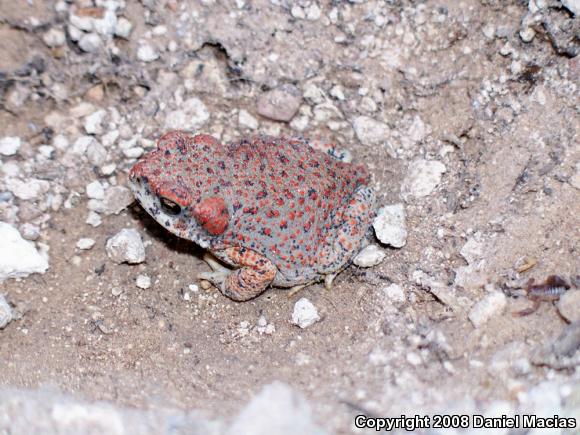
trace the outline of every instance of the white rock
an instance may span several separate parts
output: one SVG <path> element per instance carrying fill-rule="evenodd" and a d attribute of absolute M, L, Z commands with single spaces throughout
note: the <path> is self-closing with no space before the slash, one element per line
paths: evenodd
<path fill-rule="evenodd" d="M 399 285 L 394 283 L 382 289 L 386 297 L 394 303 L 403 303 L 406 301 L 406 297 L 404 289 Z"/>
<path fill-rule="evenodd" d="M 33 243 L 23 239 L 17 229 L 6 223 L 0 222 L 0 252 L 0 283 L 7 279 L 25 277 L 33 273 L 43 273 L 49 268 L 48 263 L 46 258 L 39 253 Z"/>
<path fill-rule="evenodd" d="M 313 2 L 310 6 L 305 9 L 306 19 L 311 21 L 315 21 L 319 19 L 321 15 L 321 10 L 317 4 Z"/>
<path fill-rule="evenodd" d="M 45 180 L 35 179 L 29 179 L 25 181 L 15 178 L 11 178 L 5 181 L 7 189 L 20 199 L 25 200 L 37 200 L 42 198 L 45 193 L 49 190 L 50 186 L 49 182 Z"/>
<path fill-rule="evenodd" d="M 438 161 L 431 161 L 419 159 L 409 164 L 406 177 L 402 185 L 401 192 L 402 197 L 408 202 L 413 198 L 420 198 L 429 195 L 439 184 L 441 180 L 442 174 L 446 172 L 446 168 L 444 164 Z"/>
<path fill-rule="evenodd" d="M 101 39 L 98 34 L 94 33 L 89 33 L 84 35 L 79 39 L 78 44 L 81 49 L 86 52 L 91 53 L 98 51 L 102 43 Z"/>
<path fill-rule="evenodd" d="M 101 200 L 104 198 L 105 194 L 105 190 L 102 184 L 98 181 L 94 181 L 86 185 L 86 191 L 88 198 Z"/>
<path fill-rule="evenodd" d="M 136 281 L 136 285 L 138 288 L 145 289 L 149 289 L 151 286 L 151 278 L 145 274 L 141 274 L 137 276 Z"/>
<path fill-rule="evenodd" d="M 260 95 L 257 101 L 257 111 L 259 115 L 277 121 L 290 122 L 297 112 L 300 107 L 302 100 L 302 95 L 296 86 L 290 84 L 286 84 L 270 90 Z"/>
<path fill-rule="evenodd" d="M 17 163 L 12 161 L 8 161 L 3 164 L 0 164 L 0 171 L 2 175 L 8 178 L 10 178 L 19 177 L 22 173 L 20 167 Z"/>
<path fill-rule="evenodd" d="M 257 119 L 252 116 L 249 112 L 243 109 L 242 108 L 239 112 L 238 120 L 239 126 L 247 128 L 253 130 L 257 129 L 259 125 Z"/>
<path fill-rule="evenodd" d="M 205 105 L 200 99 L 194 97 L 187 100 L 180 105 L 180 109 L 168 113 L 165 122 L 165 129 L 180 129 L 194 131 L 206 124 L 210 117 L 209 111 Z"/>
<path fill-rule="evenodd" d="M 407 236 L 406 223 L 406 214 L 403 204 L 397 203 L 399 204 L 390 205 L 382 207 L 378 212 L 376 217 L 373 222 L 373 225 L 377 238 L 384 244 L 399 248 L 403 247 L 406 243 Z"/>
<path fill-rule="evenodd" d="M 468 264 L 473 264 L 483 257 L 483 253 L 484 243 L 480 240 L 480 236 L 476 235 L 466 242 L 460 251 L 461 256 L 466 260 Z"/>
<path fill-rule="evenodd" d="M 63 46 L 66 42 L 66 36 L 64 32 L 60 29 L 53 27 L 46 32 L 43 36 L 43 40 L 46 45 L 51 48 Z"/>
<path fill-rule="evenodd" d="M 96 243 L 94 239 L 88 238 L 82 238 L 77 241 L 76 246 L 78 249 L 83 250 L 90 250 L 95 244 Z"/>
<path fill-rule="evenodd" d="M 301 298 L 295 303 L 293 312 L 292 317 L 292 323 L 304 329 L 312 325 L 320 320 L 320 317 L 316 308 L 307 298 Z"/>
<path fill-rule="evenodd" d="M 6 300 L 4 295 L 0 294 L 0 329 L 4 329 L 14 318 L 13 314 L 12 309 Z"/>
<path fill-rule="evenodd" d="M 101 135 L 104 131 L 103 125 L 103 121 L 107 113 L 105 109 L 101 109 L 96 111 L 84 118 L 84 128 L 87 134 L 94 135 Z"/>
<path fill-rule="evenodd" d="M 85 33 L 70 23 L 67 27 L 68 31 L 69 38 L 73 41 L 78 43 L 80 39 Z"/>
<path fill-rule="evenodd" d="M 159 53 L 149 44 L 145 43 L 140 45 L 137 51 L 137 58 L 141 61 L 146 62 L 150 62 L 154 61 L 159 58 Z"/>
<path fill-rule="evenodd" d="M 80 16 L 72 14 L 69 17 L 70 23 L 75 27 L 86 32 L 91 32 L 94 28 L 94 19 L 89 16 Z"/>
<path fill-rule="evenodd" d="M 133 26 L 131 22 L 127 19 L 123 17 L 120 17 L 117 21 L 117 23 L 115 27 L 115 36 L 126 39 L 129 39 Z"/>
<path fill-rule="evenodd" d="M 271 384 L 265 385 L 259 393 L 255 396 L 251 400 L 237 416 L 224 434 L 229 435 L 293 435 L 297 434 L 320 435 L 327 435 L 324 431 L 315 424 L 310 406 L 306 400 L 287 385 L 278 381 Z"/>
<path fill-rule="evenodd" d="M 372 244 L 367 246 L 356 255 L 353 260 L 354 264 L 360 267 L 370 267 L 375 266 L 381 263 L 384 259 L 386 255 L 376 244 Z"/>
<path fill-rule="evenodd" d="M 116 14 L 113 10 L 107 9 L 104 14 L 102 18 L 98 19 L 94 19 L 94 23 L 93 21 L 95 31 L 100 34 L 105 36 L 109 36 L 114 35 L 117 23 L 117 18 Z"/>
<path fill-rule="evenodd" d="M 88 162 L 95 166 L 100 166 L 104 164 L 107 159 L 108 155 L 107 156 L 107 151 L 104 146 L 100 143 L 96 141 L 92 141 L 89 145 L 86 151 L 86 155 Z"/>
<path fill-rule="evenodd" d="M 303 8 L 298 5 L 294 5 L 291 9 L 291 15 L 295 18 L 300 19 L 304 19 L 305 17 L 305 13 L 303 9 Z"/>
<path fill-rule="evenodd" d="M 134 202 L 134 197 L 131 191 L 127 187 L 121 186 L 114 186 L 107 189 L 103 202 L 104 208 L 104 213 L 108 215 L 114 214 L 118 214 L 127 207 Z"/>
<path fill-rule="evenodd" d="M 580 16 L 580 0 L 560 0 L 563 6 L 573 13 L 576 17 Z"/>
<path fill-rule="evenodd" d="M 580 289 L 572 289 L 563 294 L 557 304 L 558 309 L 561 315 L 567 320 L 572 323 L 575 322 L 580 322 Z"/>
<path fill-rule="evenodd" d="M 420 142 L 428 135 L 430 130 L 425 124 L 419 116 L 415 116 L 407 134 L 408 138 L 414 142 Z"/>
<path fill-rule="evenodd" d="M 9 137 L 3 137 L 0 141 L 0 154 L 6 156 L 11 156 L 17 153 L 21 146 L 21 141 L 20 137 L 13 137 L 7 136 Z"/>
<path fill-rule="evenodd" d="M 101 216 L 97 213 L 93 211 L 89 211 L 87 218 L 84 222 L 94 227 L 101 225 L 102 221 L 102 220 Z"/>
<path fill-rule="evenodd" d="M 303 96 L 304 99 L 311 104 L 315 105 L 323 103 L 325 99 L 325 95 L 323 90 L 314 83 L 309 83 L 304 87 Z"/>
<path fill-rule="evenodd" d="M 353 121 L 353 126 L 356 136 L 363 145 L 370 146 L 380 145 L 386 142 L 389 134 L 389 129 L 387 125 L 383 123 L 366 116 L 359 116 Z"/>
<path fill-rule="evenodd" d="M 469 312 L 468 317 L 472 324 L 477 328 L 481 327 L 484 324 L 491 318 L 496 315 L 501 314 L 505 308 L 507 303 L 505 295 L 501 292 L 497 291 L 493 291 L 477 302 Z"/>
<path fill-rule="evenodd" d="M 134 229 L 123 229 L 118 233 L 107 241 L 106 246 L 106 252 L 110 259 L 116 263 L 120 264 L 126 262 L 130 264 L 138 264 L 145 261 L 145 248 L 140 235 L 138 231 Z"/>

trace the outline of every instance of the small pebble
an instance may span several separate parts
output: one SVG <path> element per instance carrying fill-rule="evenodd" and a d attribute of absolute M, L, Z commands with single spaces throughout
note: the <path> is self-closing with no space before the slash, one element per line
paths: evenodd
<path fill-rule="evenodd" d="M 560 313 L 565 319 L 571 323 L 580 322 L 580 289 L 571 289 L 564 293 L 560 298 L 557 304 L 558 309 Z"/>
<path fill-rule="evenodd" d="M 389 129 L 387 125 L 370 117 L 364 116 L 359 116 L 354 120 L 353 125 L 354 130 L 357 137 L 362 144 L 366 146 L 374 146 L 381 145 L 386 142 L 389 135 Z"/>
<path fill-rule="evenodd" d="M 388 299 L 394 303 L 403 303 L 406 301 L 406 297 L 404 289 L 399 285 L 394 283 L 384 288 L 383 287 L 383 292 Z"/>
<path fill-rule="evenodd" d="M 59 47 L 65 45 L 66 41 L 66 36 L 64 32 L 60 29 L 53 27 L 46 32 L 42 37 L 44 42 L 48 47 L 52 48 Z"/>
<path fill-rule="evenodd" d="M 21 146 L 21 141 L 20 137 L 3 137 L 0 141 L 0 154 L 6 156 L 11 156 L 17 153 Z"/>
<path fill-rule="evenodd" d="M 243 109 L 239 111 L 238 122 L 241 127 L 244 127 L 253 130 L 258 129 L 259 125 L 258 121 L 247 111 Z"/>
<path fill-rule="evenodd" d="M 123 17 L 120 17 L 117 21 L 114 32 L 115 36 L 126 39 L 129 39 L 129 37 L 133 27 L 132 23 L 127 19 Z"/>
<path fill-rule="evenodd" d="M 118 214 L 125 209 L 134 202 L 134 197 L 131 191 L 127 187 L 121 186 L 113 186 L 106 190 L 103 201 L 104 213 L 108 215 L 114 214 Z"/>
<path fill-rule="evenodd" d="M 401 188 L 401 195 L 407 202 L 413 198 L 421 198 L 428 195 L 438 186 L 441 181 L 442 175 L 446 172 L 446 168 L 444 164 L 438 161 L 432 161 L 420 159 L 409 164 L 406 177 Z"/>
<path fill-rule="evenodd" d="M 89 33 L 82 36 L 78 42 L 79 47 L 85 52 L 89 53 L 93 53 L 99 50 L 102 43 L 101 39 L 98 34 L 94 33 Z"/>
<path fill-rule="evenodd" d="M 12 309 L 6 300 L 4 295 L 0 294 L 0 329 L 4 329 L 14 318 L 14 315 Z"/>
<path fill-rule="evenodd" d="M 88 238 L 82 238 L 77 241 L 76 247 L 81 250 L 90 250 L 95 244 L 96 243 L 94 239 Z"/>
<path fill-rule="evenodd" d="M 159 55 L 155 48 L 150 45 L 146 43 L 141 45 L 140 45 L 137 51 L 137 58 L 141 61 L 146 62 L 150 62 L 154 61 L 159 58 Z"/>
<path fill-rule="evenodd" d="M 123 290 L 119 287 L 113 287 L 111 290 L 111 294 L 116 297 L 120 296 L 122 294 Z"/>
<path fill-rule="evenodd" d="M 91 199 L 95 199 L 100 200 L 104 199 L 105 195 L 105 190 L 102 184 L 98 181 L 94 181 L 86 185 L 86 189 L 87 197 Z"/>
<path fill-rule="evenodd" d="M 507 304 L 506 296 L 502 293 L 497 291 L 493 291 L 477 302 L 469 312 L 468 317 L 475 328 L 479 328 L 487 322 L 494 316 L 500 314 L 505 308 Z"/>
<path fill-rule="evenodd" d="M 321 319 L 315 306 L 306 298 L 301 298 L 295 303 L 293 312 L 292 317 L 292 323 L 298 326 L 303 329 L 308 327 L 319 321 Z"/>
<path fill-rule="evenodd" d="M 137 276 L 136 281 L 136 286 L 142 289 L 149 289 L 151 286 L 151 279 L 148 275 L 141 274 Z"/>
<path fill-rule="evenodd" d="M 197 130 L 207 123 L 210 117 L 210 114 L 205 104 L 198 98 L 192 97 L 180 104 L 179 109 L 168 113 L 165 119 L 165 128 L 170 129 Z"/>
<path fill-rule="evenodd" d="M 194 293 L 195 293 L 199 292 L 199 288 L 198 285 L 194 284 L 190 284 L 188 287 L 188 289 Z"/>
<path fill-rule="evenodd" d="M 89 211 L 87 218 L 84 222 L 94 227 L 98 227 L 102 224 L 102 220 L 101 216 L 97 213 L 93 211 Z"/>
<path fill-rule="evenodd" d="M 37 240 L 40 236 L 40 227 L 36 225 L 29 223 L 23 223 L 19 228 L 20 234 L 21 232 L 22 237 L 28 240 L 33 240 L 31 241 Z"/>
<path fill-rule="evenodd" d="M 138 231 L 134 229 L 124 229 L 106 241 L 106 250 L 107 254 L 112 261 L 118 264 L 126 262 L 130 264 L 138 264 L 145 261 L 145 249 L 140 235 Z"/>
<path fill-rule="evenodd" d="M 354 264 L 360 267 L 372 267 L 377 265 L 381 263 L 384 259 L 386 255 L 376 244 L 372 244 L 367 246 L 356 255 L 353 260 Z"/>
<path fill-rule="evenodd" d="M 302 101 L 302 97 L 301 93 L 296 86 L 290 84 L 286 84 L 262 94 L 258 99 L 257 106 L 257 112 L 262 116 L 277 121 L 289 122 L 297 112 Z"/>
<path fill-rule="evenodd" d="M 373 228 L 378 239 L 384 244 L 397 248 L 403 247 L 406 243 L 407 236 L 406 223 L 406 212 L 402 203 L 382 207 L 378 212 L 376 217 L 373 222 Z"/>

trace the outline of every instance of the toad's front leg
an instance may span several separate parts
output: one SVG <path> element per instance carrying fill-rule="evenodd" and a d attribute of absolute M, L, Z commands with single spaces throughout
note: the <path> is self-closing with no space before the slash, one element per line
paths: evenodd
<path fill-rule="evenodd" d="M 211 282 L 226 296 L 236 301 L 245 301 L 260 295 L 275 278 L 277 270 L 270 260 L 255 251 L 241 247 L 231 247 L 226 249 L 214 252 L 214 255 L 230 264 L 241 268 L 231 271 L 224 269 L 212 272 L 205 272 L 198 275 L 198 278 L 207 280 Z"/>

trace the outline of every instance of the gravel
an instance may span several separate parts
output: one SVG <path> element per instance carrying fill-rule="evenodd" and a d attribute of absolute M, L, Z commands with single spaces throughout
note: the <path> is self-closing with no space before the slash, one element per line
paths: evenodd
<path fill-rule="evenodd" d="M 118 233 L 107 241 L 106 246 L 106 251 L 109 258 L 114 262 L 118 264 L 125 263 L 134 264 L 138 264 L 145 261 L 145 249 L 140 235 L 138 231 L 134 229 L 123 229 Z"/>
<path fill-rule="evenodd" d="M 560 298 L 557 304 L 557 307 L 561 315 L 568 321 L 572 323 L 575 322 L 580 322 L 580 289 L 571 289 L 564 293 Z"/>
<path fill-rule="evenodd" d="M 199 129 L 206 124 L 210 118 L 210 114 L 206 106 L 199 98 L 194 97 L 188 99 L 181 104 L 179 109 L 169 112 L 165 120 L 165 129 L 181 129 L 189 131 L 194 131 Z"/>
<path fill-rule="evenodd" d="M 18 137 L 3 137 L 0 141 L 0 154 L 6 156 L 11 156 L 17 153 L 21 146 L 21 139 Z"/>
<path fill-rule="evenodd" d="M 4 295 L 0 294 L 0 329 L 4 329 L 14 318 L 14 315 L 12 309 L 6 300 Z"/>
<path fill-rule="evenodd" d="M 102 44 L 101 38 L 95 33 L 89 33 L 84 35 L 79 39 L 78 44 L 81 49 L 82 50 L 89 53 L 95 53 L 101 48 Z"/>
<path fill-rule="evenodd" d="M 155 48 L 151 45 L 147 43 L 142 43 L 139 47 L 137 51 L 137 58 L 141 61 L 146 63 L 155 61 L 159 58 L 159 54 Z"/>
<path fill-rule="evenodd" d="M 403 204 L 397 204 L 385 206 L 378 210 L 377 215 L 373 222 L 373 226 L 377 237 L 382 243 L 397 248 L 403 247 L 406 243 L 407 238 L 406 221 L 406 216 Z"/>
<path fill-rule="evenodd" d="M 76 247 L 81 250 L 89 250 L 94 246 L 96 242 L 94 239 L 88 238 L 82 238 L 77 241 Z"/>
<path fill-rule="evenodd" d="M 150 277 L 146 275 L 142 274 L 141 274 L 137 276 L 136 281 L 136 286 L 139 288 L 144 289 L 148 289 L 150 288 L 152 283 Z"/>
<path fill-rule="evenodd" d="M 321 320 L 321 319 L 315 306 L 306 298 L 301 298 L 295 303 L 294 308 L 292 315 L 292 323 L 298 326 L 303 329 L 308 327 Z"/>
<path fill-rule="evenodd" d="M 401 195 L 407 203 L 414 199 L 418 199 L 427 196 L 432 193 L 434 189 L 438 186 L 441 181 L 442 175 L 446 172 L 446 168 L 444 164 L 438 161 L 432 161 L 421 159 L 411 162 L 406 172 L 407 174 L 401 188 Z"/>
<path fill-rule="evenodd" d="M 372 267 L 377 265 L 381 263 L 384 259 L 386 255 L 377 245 L 372 244 L 367 246 L 356 255 L 353 260 L 354 264 L 360 267 Z"/>
<path fill-rule="evenodd" d="M 103 209 L 105 214 L 109 215 L 114 214 L 118 214 L 125 209 L 134 202 L 134 197 L 131 191 L 127 187 L 121 186 L 114 186 L 107 189 L 104 196 L 103 203 Z"/>
<path fill-rule="evenodd" d="M 17 229 L 6 223 L 0 222 L 0 252 L 0 283 L 10 278 L 20 278 L 25 277 L 33 273 L 45 273 L 49 266 L 47 259 L 39 253 L 32 242 L 24 240 Z"/>
<path fill-rule="evenodd" d="M 366 116 L 358 116 L 353 122 L 353 126 L 356 136 L 363 145 L 370 146 L 375 146 L 384 144 L 387 140 L 389 135 L 388 125 Z"/>
<path fill-rule="evenodd" d="M 502 313 L 507 305 L 507 300 L 505 295 L 498 291 L 493 291 L 476 303 L 470 311 L 468 317 L 472 324 L 477 328 L 481 327 L 493 317 Z"/>
<path fill-rule="evenodd" d="M 289 122 L 297 112 L 302 101 L 302 95 L 295 85 L 285 84 L 278 88 L 266 92 L 259 97 L 257 104 L 257 112 L 262 116 L 277 121 Z"/>

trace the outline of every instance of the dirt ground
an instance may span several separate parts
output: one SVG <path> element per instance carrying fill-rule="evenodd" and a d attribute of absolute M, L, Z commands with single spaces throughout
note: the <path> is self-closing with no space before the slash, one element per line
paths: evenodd
<path fill-rule="evenodd" d="M 540 282 L 557 273 L 574 286 L 580 271 L 580 213 L 579 20 L 558 1 L 440 0 L 335 1 L 327 2 L 271 0 L 203 1 L 0 0 L 0 137 L 21 137 L 20 151 L 0 159 L 0 219 L 21 229 L 26 222 L 39 228 L 37 244 L 49 246 L 49 271 L 1 283 L 0 290 L 20 317 L 0 332 L 0 385 L 30 389 L 50 387 L 86 400 L 105 400 L 125 407 L 195 409 L 224 420 L 239 411 L 262 386 L 278 379 L 302 392 L 313 408 L 316 421 L 330 433 L 351 433 L 356 414 L 387 416 L 444 412 L 541 411 L 533 393 L 539 385 L 554 385 L 560 395 L 554 413 L 572 413 L 580 410 L 580 357 L 568 365 L 543 353 L 573 320 L 564 313 L 580 309 L 546 302 L 530 316 L 514 317 L 512 313 L 533 305 L 521 291 L 530 277 Z M 117 214 L 97 211 L 103 222 L 96 227 L 85 223 L 91 206 L 85 186 L 96 179 L 106 188 L 127 185 L 127 172 L 141 152 L 152 149 L 156 138 L 183 118 L 185 129 L 212 134 L 224 141 L 259 132 L 325 138 L 352 152 L 354 162 L 368 166 L 381 206 L 404 203 L 408 243 L 400 249 L 381 246 L 387 258 L 372 269 L 352 266 L 339 275 L 332 291 L 315 284 L 292 296 L 276 288 L 249 302 L 235 303 L 213 289 L 196 288 L 196 274 L 208 270 L 196 245 L 172 236 L 134 203 Z M 300 107 L 290 123 L 272 120 L 258 114 L 258 97 L 284 84 L 294 85 L 301 93 Z M 124 228 L 137 228 L 146 244 L 146 261 L 138 265 L 116 264 L 107 257 L 105 242 Z M 413 186 L 410 169 L 419 159 L 442 163 L 441 175 L 424 196 L 404 193 Z M 129 35 L 119 36 L 110 29 L 92 31 L 71 17 L 101 17 L 104 10 L 133 24 Z M 50 188 L 28 200 L 11 193 L 7 163 L 18 165 L 21 180 L 42 179 Z M 290 322 L 296 300 L 306 296 L 320 312 L 321 321 L 303 330 Z M 472 321 L 474 307 L 492 293 L 501 295 L 484 322 Z M 77 148 L 79 137 L 92 136 L 102 147 L 104 158 Z M 87 117 L 104 108 L 102 124 L 87 128 Z M 152 278 L 151 288 L 139 289 L 134 282 L 141 273 Z M 75 247 L 79 238 L 94 238 L 95 246 L 85 251 Z M 267 333 L 257 325 L 262 315 L 276 329 Z"/>

